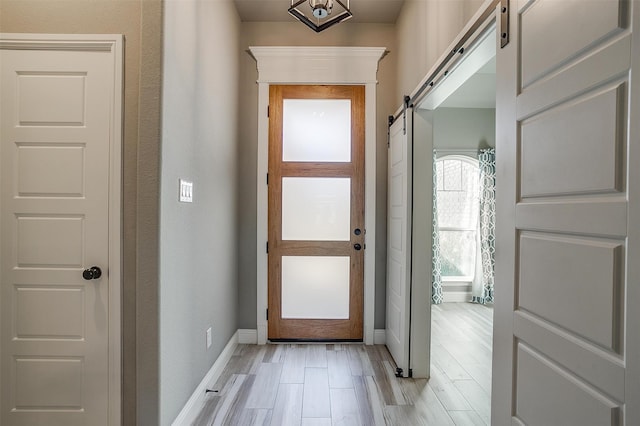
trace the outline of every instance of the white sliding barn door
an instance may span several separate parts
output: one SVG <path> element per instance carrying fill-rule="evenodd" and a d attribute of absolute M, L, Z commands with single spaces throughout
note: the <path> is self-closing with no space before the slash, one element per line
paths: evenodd
<path fill-rule="evenodd" d="M 638 2 L 610 0 L 535 0 L 511 2 L 510 44 L 497 51 L 497 206 L 496 293 L 493 368 L 492 425 L 571 426 L 640 425 L 638 385 L 639 242 L 639 183 L 638 82 L 633 80 L 632 62 L 638 60 L 638 38 L 630 29 L 639 23 Z"/>
<path fill-rule="evenodd" d="M 388 183 L 387 252 L 386 323 L 386 344 L 397 365 L 401 369 L 404 377 L 409 375 L 410 300 L 411 272 L 411 219 L 412 209 L 411 202 L 412 180 L 411 120 L 412 114 L 410 109 L 406 111 L 405 120 L 401 117 L 390 127 L 390 138 L 388 158 Z"/>
<path fill-rule="evenodd" d="M 0 423 L 9 426 L 92 426 L 120 424 L 119 403 L 120 374 L 119 284 L 120 162 L 119 74 L 113 41 L 73 42 L 44 41 L 27 45 L 21 40 L 0 42 L 0 140 L 1 216 L 0 227 L 2 258 L 0 265 L 1 323 L 1 404 Z"/>

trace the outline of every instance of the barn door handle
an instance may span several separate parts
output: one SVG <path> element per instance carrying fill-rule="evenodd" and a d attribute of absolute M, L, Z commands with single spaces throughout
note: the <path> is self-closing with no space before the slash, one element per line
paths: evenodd
<path fill-rule="evenodd" d="M 355 244 L 353 245 L 355 246 L 353 246 L 355 250 L 361 250 L 362 246 L 361 248 L 361 244 L 357 243 Z"/>
<path fill-rule="evenodd" d="M 84 270 L 82 275 L 85 280 L 91 280 L 101 278 L 99 277 L 103 274 L 102 273 L 101 269 L 97 266 L 92 266 L 91 268 L 87 269 Z"/>

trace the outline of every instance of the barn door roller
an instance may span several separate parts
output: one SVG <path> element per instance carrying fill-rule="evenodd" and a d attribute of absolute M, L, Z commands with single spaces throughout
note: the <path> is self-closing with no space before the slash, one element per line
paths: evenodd
<path fill-rule="evenodd" d="M 500 30 L 501 48 L 504 48 L 509 42 L 509 0 L 500 0 Z"/>

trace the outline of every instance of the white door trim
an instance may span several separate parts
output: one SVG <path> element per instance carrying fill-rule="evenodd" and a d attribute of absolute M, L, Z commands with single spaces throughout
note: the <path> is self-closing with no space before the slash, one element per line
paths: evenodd
<path fill-rule="evenodd" d="M 365 223 L 367 248 L 365 252 L 364 295 L 364 344 L 374 344 L 375 272 L 376 222 L 375 218 L 376 200 L 376 92 L 378 63 L 385 52 L 385 48 L 379 47 L 248 47 L 257 62 L 258 72 L 258 133 L 257 190 L 257 320 L 258 344 L 265 344 L 267 340 L 267 318 L 266 320 L 268 270 L 265 246 L 268 238 L 268 194 L 266 182 L 268 167 L 268 118 L 269 84 L 365 84 Z"/>
<path fill-rule="evenodd" d="M 96 51 L 111 52 L 112 62 L 114 69 L 114 90 L 111 100 L 111 118 L 109 144 L 110 159 L 109 218 L 109 372 L 109 401 L 108 426 L 117 426 L 121 425 L 121 376 L 122 368 L 121 355 L 122 351 L 121 332 L 121 288 L 122 284 L 121 257 L 122 234 L 121 230 L 122 214 L 121 192 L 122 182 L 122 147 L 123 137 L 122 118 L 123 64 L 123 35 L 37 34 L 0 33 L 0 50 L 46 50 L 69 51 Z"/>

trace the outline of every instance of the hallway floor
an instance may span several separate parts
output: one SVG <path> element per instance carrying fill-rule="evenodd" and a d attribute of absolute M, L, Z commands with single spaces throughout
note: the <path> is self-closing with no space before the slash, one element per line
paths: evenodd
<path fill-rule="evenodd" d="M 488 425 L 490 421 L 490 386 L 492 309 L 477 305 L 456 303 L 433 306 L 433 341 L 432 377 L 429 381 L 422 379 L 399 379 L 394 376 L 395 365 L 385 346 L 366 346 L 359 344 L 314 344 L 240 345 L 211 392 L 203 409 L 193 424 L 197 426 L 214 425 L 407 425 Z"/>

